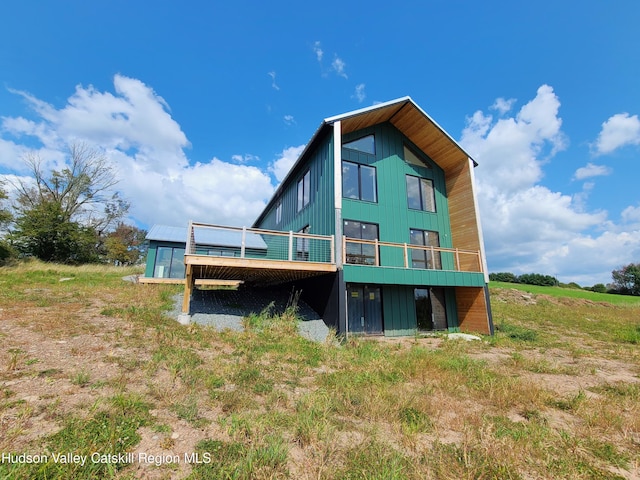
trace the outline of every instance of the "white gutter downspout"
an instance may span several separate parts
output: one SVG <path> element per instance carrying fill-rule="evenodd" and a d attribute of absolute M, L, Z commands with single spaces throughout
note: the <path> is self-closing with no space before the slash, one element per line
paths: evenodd
<path fill-rule="evenodd" d="M 342 150 L 341 129 L 341 121 L 339 119 L 333 123 L 333 143 L 334 173 L 334 201 L 335 223 L 335 256 L 337 269 L 342 271 L 343 263 L 343 241 L 342 198 L 342 161 L 341 154 Z M 348 339 L 348 316 L 346 290 L 342 294 L 345 298 L 344 306 L 345 310 L 344 314 L 345 322 L 345 338 Z"/>

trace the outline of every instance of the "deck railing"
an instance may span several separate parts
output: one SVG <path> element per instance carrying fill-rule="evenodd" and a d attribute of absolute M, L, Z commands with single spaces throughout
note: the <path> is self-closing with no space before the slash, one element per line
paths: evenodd
<path fill-rule="evenodd" d="M 343 264 L 349 264 L 405 268 L 447 270 L 466 272 L 483 272 L 481 256 L 479 251 L 415 245 L 404 243 L 395 243 L 376 240 L 366 240 L 343 237 Z"/>
<path fill-rule="evenodd" d="M 189 222 L 185 255 L 197 255 L 291 261 L 299 261 L 336 264 L 334 236 L 318 235 L 291 231 L 287 232 L 243 227 L 235 227 Z M 342 237 L 342 264 L 348 264 L 403 268 L 443 270 L 466 272 L 483 272 L 483 265 L 479 251 L 407 244 Z"/>
<path fill-rule="evenodd" d="M 188 231 L 185 255 L 198 255 L 291 261 L 299 261 L 335 264 L 335 255 L 334 236 L 318 235 L 291 231 L 287 232 L 243 227 L 233 227 L 190 222 Z"/>

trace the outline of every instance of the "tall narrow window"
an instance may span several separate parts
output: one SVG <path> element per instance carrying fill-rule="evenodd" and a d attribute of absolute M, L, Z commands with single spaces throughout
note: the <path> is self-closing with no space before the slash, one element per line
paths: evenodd
<path fill-rule="evenodd" d="M 375 167 L 368 166 L 346 161 L 342 161 L 342 168 L 343 197 L 373 202 L 377 202 L 377 177 Z"/>
<path fill-rule="evenodd" d="M 283 202 L 279 201 L 276 207 L 276 225 L 278 225 L 281 223 L 282 219 L 282 203 Z"/>
<path fill-rule="evenodd" d="M 375 245 L 369 243 L 349 242 L 348 238 L 363 240 L 378 240 L 378 225 L 369 223 L 345 220 L 344 223 L 344 234 L 347 238 L 346 251 L 346 262 L 352 264 L 375 265 L 376 257 Z"/>
<path fill-rule="evenodd" d="M 411 248 L 412 268 L 429 269 L 442 269 L 440 252 L 425 248 Z M 411 245 L 415 245 L 427 247 L 439 247 L 439 232 L 414 229 L 410 229 L 410 241 Z"/>
<path fill-rule="evenodd" d="M 361 152 L 373 155 L 375 155 L 375 138 L 373 134 L 371 134 L 349 142 L 344 143 L 343 147 L 351 150 L 355 150 Z"/>
<path fill-rule="evenodd" d="M 309 261 L 309 238 L 296 238 L 296 260 L 303 261 Z M 310 230 L 309 224 L 302 229 L 298 232 L 304 234 L 309 233 L 309 228 Z"/>
<path fill-rule="evenodd" d="M 406 175 L 406 182 L 408 206 L 411 209 L 421 210 L 429 212 L 435 212 L 435 198 L 433 184 L 433 180 L 422 178 Z"/>
<path fill-rule="evenodd" d="M 304 207 L 310 203 L 310 171 L 307 171 L 302 178 L 298 181 L 297 188 L 297 211 L 301 211 Z"/>

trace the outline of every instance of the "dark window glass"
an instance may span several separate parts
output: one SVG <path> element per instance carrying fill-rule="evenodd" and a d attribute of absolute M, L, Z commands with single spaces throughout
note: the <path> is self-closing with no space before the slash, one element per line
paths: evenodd
<path fill-rule="evenodd" d="M 360 199 L 363 200 L 373 202 L 377 202 L 376 168 L 370 166 L 360 165 L 360 183 L 361 187 L 360 192 L 361 192 Z"/>
<path fill-rule="evenodd" d="M 375 245 L 349 242 L 348 238 L 367 240 L 378 240 L 378 225 L 369 223 L 350 221 L 344 221 L 344 234 L 347 238 L 346 251 L 346 259 L 347 263 L 356 264 L 375 265 L 376 254 Z"/>
<path fill-rule="evenodd" d="M 431 169 L 431 166 L 420 158 L 408 147 L 404 144 L 404 158 L 408 163 L 427 168 Z"/>
<path fill-rule="evenodd" d="M 406 177 L 407 194 L 408 202 L 408 206 L 410 209 L 414 209 L 421 210 L 420 190 L 419 177 L 407 176 Z"/>
<path fill-rule="evenodd" d="M 352 150 L 354 150 L 373 155 L 375 155 L 375 139 L 374 135 L 367 135 L 369 136 L 362 137 L 353 141 L 349 142 L 343 144 L 343 147 Z"/>
<path fill-rule="evenodd" d="M 433 251 L 433 257 L 430 249 L 411 249 L 412 267 L 414 268 L 441 269 L 441 259 L 439 251 Z M 410 231 L 410 241 L 411 245 L 417 245 L 431 247 L 439 247 L 439 236 L 438 232 L 412 229 Z"/>
<path fill-rule="evenodd" d="M 376 171 L 375 167 L 353 163 L 346 161 L 342 161 L 342 168 L 343 197 L 362 200 L 372 202 L 377 202 L 377 184 Z"/>
<path fill-rule="evenodd" d="M 296 238 L 296 259 L 300 261 L 309 261 L 309 238 Z M 308 225 L 299 231 L 299 233 L 309 233 L 309 227 Z"/>
<path fill-rule="evenodd" d="M 184 258 L 185 248 L 159 247 L 157 249 L 154 271 L 154 277 L 161 278 L 184 278 L 185 273 Z"/>
<path fill-rule="evenodd" d="M 302 210 L 305 206 L 309 204 L 310 200 L 310 171 L 307 171 L 302 178 L 298 181 L 297 188 L 297 209 L 298 211 Z"/>
<path fill-rule="evenodd" d="M 276 210 L 276 225 L 280 224 L 282 220 L 282 204 L 280 201 L 277 205 Z"/>
<path fill-rule="evenodd" d="M 342 174 L 343 196 L 346 198 L 359 199 L 359 182 L 358 165 L 354 163 L 343 161 L 342 164 Z"/>
<path fill-rule="evenodd" d="M 435 212 L 435 198 L 433 184 L 433 180 L 406 175 L 406 181 L 408 205 L 409 209 L 421 210 L 431 212 Z"/>

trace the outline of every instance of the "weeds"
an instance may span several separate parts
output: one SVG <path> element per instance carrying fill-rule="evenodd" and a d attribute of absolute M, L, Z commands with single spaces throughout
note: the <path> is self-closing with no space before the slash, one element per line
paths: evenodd
<path fill-rule="evenodd" d="M 54 337 L 62 344 L 74 336 L 85 335 L 95 343 L 89 353 L 80 347 L 32 351 L 3 333 L 2 376 L 13 381 L 0 389 L 0 446 L 17 452 L 124 453 L 152 445 L 169 454 L 189 455 L 192 463 L 179 473 L 194 478 L 371 478 L 411 479 L 432 478 L 616 478 L 614 472 L 630 479 L 637 475 L 640 390 L 634 376 L 640 372 L 640 357 L 637 352 L 638 307 L 571 303 L 544 298 L 522 304 L 509 301 L 493 303 L 497 334 L 483 342 L 455 342 L 440 338 L 411 338 L 407 342 L 355 337 L 344 343 L 315 344 L 298 336 L 294 294 L 289 308 L 279 316 L 271 308 L 246 319 L 244 332 L 219 332 L 199 326 L 184 327 L 164 316 L 179 288 L 163 285 L 134 285 L 122 283 L 123 269 L 30 265 L 3 270 L 0 306 L 24 332 L 32 332 L 33 345 Z M 37 465 L 0 464 L 0 478 L 134 478 L 144 473 L 126 461 L 81 466 L 48 462 Z M 144 475 L 167 479 L 177 471 L 153 466 Z M 189 430 L 195 450 L 184 452 L 183 429 Z M 574 389 L 558 375 L 569 375 L 587 390 Z M 609 369 L 619 375 L 614 382 L 602 374 Z"/>

